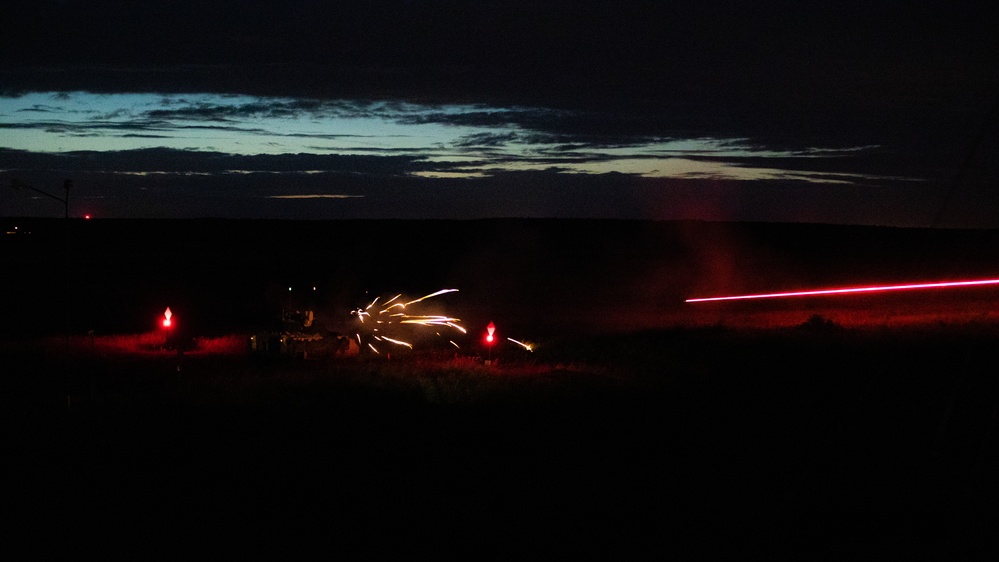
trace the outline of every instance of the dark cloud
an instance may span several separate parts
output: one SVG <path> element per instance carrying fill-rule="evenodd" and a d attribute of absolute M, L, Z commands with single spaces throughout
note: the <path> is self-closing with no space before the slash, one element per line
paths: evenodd
<path fill-rule="evenodd" d="M 520 136 L 516 133 L 511 132 L 507 133 L 478 133 L 466 135 L 454 144 L 459 147 L 491 147 L 504 146 L 512 142 L 516 142 Z"/>
<path fill-rule="evenodd" d="M 3 152 L 1 157 L 19 168 L 0 171 L 0 182 L 6 185 L 17 176 L 38 187 L 57 189 L 67 177 L 73 180 L 72 213 L 106 217 L 211 217 L 289 219 L 462 219 L 512 217 L 673 220 L 680 219 L 882 224 L 889 215 L 894 226 L 924 226 L 934 219 L 944 195 L 938 187 L 924 182 L 887 181 L 818 185 L 798 178 L 757 182 L 695 178 L 684 179 L 646 178 L 617 173 L 585 175 L 561 173 L 557 164 L 542 171 L 500 173 L 477 179 L 430 179 L 411 176 L 413 170 L 445 166 L 382 157 L 316 158 L 311 156 L 257 157 L 188 154 L 183 151 L 151 150 L 125 154 L 90 153 L 57 155 Z M 0 195 L 0 215 L 61 216 L 62 208 L 45 199 L 9 190 Z M 977 221 L 995 220 L 981 211 L 999 204 L 998 196 L 974 201 Z M 157 173 L 129 172 L 129 168 L 151 168 Z M 973 201 L 959 198 L 962 207 Z"/>
<path fill-rule="evenodd" d="M 291 118 L 307 113 L 313 113 L 331 106 L 342 107 L 342 104 L 326 104 L 317 100 L 303 99 L 293 100 L 262 100 L 238 104 L 226 104 L 198 103 L 180 106 L 186 100 L 166 100 L 166 105 L 179 105 L 174 108 L 150 110 L 142 114 L 151 119 L 165 119 L 211 121 L 226 121 L 250 117 Z"/>
<path fill-rule="evenodd" d="M 163 172 L 216 174 L 235 170 L 265 172 L 306 172 L 317 171 L 380 174 L 405 174 L 421 168 L 413 164 L 419 159 L 410 156 L 388 155 L 378 156 L 299 154 L 271 155 L 237 155 L 213 152 L 159 148 L 122 151 L 96 151 L 53 153 L 40 153 L 0 148 L 0 155 L 7 171 L 35 172 L 54 169 L 67 171 L 136 172 Z"/>
<path fill-rule="evenodd" d="M 59 108 L 52 106 L 35 105 L 30 108 L 24 109 L 19 110 L 19 112 L 32 113 L 50 113 L 54 112 L 59 111 Z"/>
<path fill-rule="evenodd" d="M 499 174 L 487 181 L 509 190 L 511 201 L 492 201 L 492 211 L 524 212 L 528 202 L 546 210 L 564 203 L 567 215 L 587 210 L 604 216 L 611 201 L 631 212 L 661 216 L 660 204 L 720 217 L 741 210 L 761 216 L 739 190 L 671 183 L 676 199 L 670 203 L 644 179 L 620 174 L 592 181 L 623 181 L 630 196 L 616 199 L 591 185 L 578 193 L 554 172 L 563 163 L 611 158 L 586 149 L 644 147 L 649 141 L 688 138 L 745 139 L 748 154 L 724 160 L 732 164 L 836 175 L 920 177 L 940 185 L 989 181 L 990 174 L 964 174 L 962 166 L 982 166 L 979 132 L 996 124 L 987 117 L 999 96 L 998 22 L 988 3 L 967 0 L 896 2 L 848 1 L 831 3 L 776 1 L 744 3 L 716 0 L 588 2 L 508 0 L 382 0 L 253 2 L 176 0 L 127 3 L 108 0 L 15 0 L 4 5 L 5 32 L 0 35 L 0 92 L 65 91 L 242 94 L 267 97 L 241 104 L 191 104 L 171 96 L 172 105 L 119 124 L 109 114 L 81 124 L 50 121 L 6 128 L 4 135 L 28 126 L 77 136 L 103 134 L 155 139 L 165 129 L 247 131 L 236 124 L 249 116 L 294 118 L 317 114 L 492 128 L 460 139 L 459 148 L 486 150 L 504 145 L 542 145 L 534 164 L 553 166 L 550 172 Z M 246 157 L 178 151 L 33 155 L 3 152 L 5 169 L 206 172 L 235 169 L 272 173 L 320 170 L 332 173 L 383 174 L 415 182 L 410 173 L 451 169 L 420 158 L 427 152 L 376 148 L 361 148 L 372 156 L 301 155 Z M 458 209 L 479 213 L 463 201 L 470 183 L 440 181 Z M 873 146 L 862 153 L 803 158 L 812 147 L 843 149 Z M 836 190 L 816 203 L 841 203 L 852 209 L 859 193 Z M 797 179 L 771 191 L 788 202 L 798 200 Z M 915 193 L 885 179 L 885 193 Z M 461 103 L 481 110 L 452 113 L 445 106 Z M 426 104 L 438 110 L 414 112 L 407 102 Z M 797 157 L 775 158 L 766 151 L 793 151 Z M 873 209 L 887 206 L 869 190 Z M 599 202 L 589 207 L 578 199 L 584 194 Z M 334 133 L 298 136 L 332 140 Z M 557 197 L 549 186 L 564 188 L 570 194 Z M 40 114 L 54 108 L 38 105 L 28 111 Z M 801 216 L 823 217 L 818 209 Z M 695 158 L 721 159 L 705 152 Z M 496 131 L 506 125 L 518 132 Z"/>
<path fill-rule="evenodd" d="M 50 69 L 112 68 L 122 80 L 116 84 L 96 78 L 105 88 L 133 88 L 143 83 L 157 91 L 176 80 L 180 87 L 229 91 L 239 89 L 320 97 L 409 97 L 523 102 L 543 106 L 627 104 L 647 107 L 670 100 L 696 101 L 697 97 L 749 107 L 781 97 L 786 110 L 814 101 L 831 102 L 843 96 L 863 95 L 867 103 L 898 103 L 903 94 L 928 99 L 947 93 L 932 88 L 970 85 L 993 63 L 995 19 L 988 16 L 988 3 L 967 1 L 887 3 L 851 1 L 822 4 L 781 1 L 734 5 L 720 0 L 665 2 L 647 0 L 606 3 L 440 0 L 412 3 L 388 0 L 256 2 L 173 0 L 122 4 L 108 0 L 69 2 L 16 0 L 7 3 L 5 32 L 0 40 L 2 66 Z"/>
<path fill-rule="evenodd" d="M 162 136 L 154 133 L 179 130 L 204 130 L 238 132 L 265 132 L 260 129 L 243 127 L 223 122 L 217 125 L 205 125 L 177 124 L 167 121 L 159 120 L 137 119 L 126 121 L 111 121 L 99 120 L 79 122 L 57 121 L 36 121 L 4 124 L 0 122 L 0 130 L 26 130 L 35 129 L 72 136 L 91 136 L 96 137 L 119 136 L 123 137 L 148 136 L 152 138 L 158 138 Z M 143 133 L 136 134 L 135 130 Z"/>

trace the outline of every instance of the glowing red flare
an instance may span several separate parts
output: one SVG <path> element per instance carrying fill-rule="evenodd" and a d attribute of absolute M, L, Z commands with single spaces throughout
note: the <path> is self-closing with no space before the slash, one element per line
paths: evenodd
<path fill-rule="evenodd" d="M 895 285 L 866 286 L 774 293 L 739 295 L 685 299 L 689 303 L 698 302 L 778 298 L 827 295 L 854 293 L 925 289 L 989 285 L 999 284 L 999 279 L 987 279 L 983 280 L 974 280 L 939 282 Z"/>

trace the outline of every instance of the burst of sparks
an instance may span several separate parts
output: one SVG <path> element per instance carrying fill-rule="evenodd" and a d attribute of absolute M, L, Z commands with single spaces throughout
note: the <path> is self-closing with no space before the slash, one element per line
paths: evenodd
<path fill-rule="evenodd" d="M 405 302 L 400 301 L 401 294 L 396 295 L 379 306 L 380 297 L 376 297 L 365 307 L 356 309 L 350 313 L 356 314 L 362 324 L 368 319 L 372 319 L 383 327 L 373 331 L 382 329 L 391 330 L 393 325 L 410 325 L 440 327 L 448 327 L 466 334 L 465 329 L 459 325 L 461 319 L 446 315 L 410 314 L 406 312 L 408 307 L 437 296 L 458 291 L 458 289 L 443 289 L 416 299 Z M 371 338 L 377 341 L 385 341 L 395 344 L 413 348 L 412 344 L 406 341 L 381 334 L 372 334 Z M 368 342 L 367 346 L 377 353 L 380 353 L 373 342 Z M 358 343 L 362 343 L 361 334 L 357 333 Z"/>
<path fill-rule="evenodd" d="M 971 280 L 892 285 L 866 286 L 787 292 L 725 296 L 696 298 L 685 299 L 685 302 L 691 303 L 702 302 L 774 298 L 781 298 L 871 292 L 927 289 L 990 285 L 999 284 L 999 279 L 986 279 L 982 280 Z"/>

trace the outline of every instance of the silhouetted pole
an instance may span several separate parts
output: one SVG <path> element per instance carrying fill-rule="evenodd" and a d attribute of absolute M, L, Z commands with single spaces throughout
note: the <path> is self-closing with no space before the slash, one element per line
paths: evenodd
<path fill-rule="evenodd" d="M 72 180 L 67 179 L 64 181 L 64 185 L 65 195 L 63 200 L 64 206 L 64 219 L 69 219 L 69 197 L 70 189 L 72 186 Z"/>
<path fill-rule="evenodd" d="M 931 227 L 936 227 L 940 226 L 943 217 L 956 191 L 971 167 L 980 146 L 983 142 L 990 128 L 994 128 L 996 120 L 999 119 L 999 98 L 997 98 L 989 113 L 985 118 L 982 126 L 979 130 L 966 154 L 963 162 L 959 169 L 956 177 L 951 181 L 946 193 L 944 199 L 941 203 Z"/>
<path fill-rule="evenodd" d="M 71 378 L 69 372 L 69 296 L 69 252 L 68 248 L 69 242 L 69 193 L 73 183 L 69 178 L 65 180 L 63 186 L 65 193 L 64 197 L 59 197 L 14 178 L 11 183 L 12 189 L 28 189 L 42 195 L 63 203 L 64 209 L 64 223 L 63 227 L 64 233 L 63 257 L 64 273 L 64 302 L 63 306 L 65 318 L 64 339 L 64 359 L 66 371 L 67 395 L 67 407 L 71 409 Z"/>
<path fill-rule="evenodd" d="M 63 246 L 64 258 L 63 262 L 64 268 L 64 285 L 63 289 L 64 301 L 64 353 L 65 369 L 67 384 L 67 408 L 71 409 L 72 383 L 72 376 L 70 370 L 70 314 L 69 309 L 70 305 L 69 290 L 69 245 L 70 235 L 69 206 L 69 193 L 72 186 L 72 180 L 66 179 L 63 185 L 65 191 L 65 195 L 63 199 L 64 209 L 64 242 Z"/>
<path fill-rule="evenodd" d="M 64 218 L 69 219 L 69 207 L 68 203 L 69 199 L 69 192 L 72 185 L 72 180 L 66 179 L 63 186 L 65 191 L 65 197 L 59 197 L 45 191 L 38 189 L 15 178 L 12 180 L 11 185 L 14 189 L 28 189 L 47 197 L 51 198 L 64 204 Z"/>

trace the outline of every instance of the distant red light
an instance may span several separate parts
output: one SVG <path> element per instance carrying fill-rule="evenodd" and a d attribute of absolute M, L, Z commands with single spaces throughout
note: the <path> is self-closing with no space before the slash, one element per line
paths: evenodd
<path fill-rule="evenodd" d="M 162 321 L 162 325 L 165 327 L 171 327 L 172 323 L 170 319 L 166 319 L 166 318 Z"/>
<path fill-rule="evenodd" d="M 88 214 L 83 217 L 87 220 L 91 219 L 91 215 Z"/>

